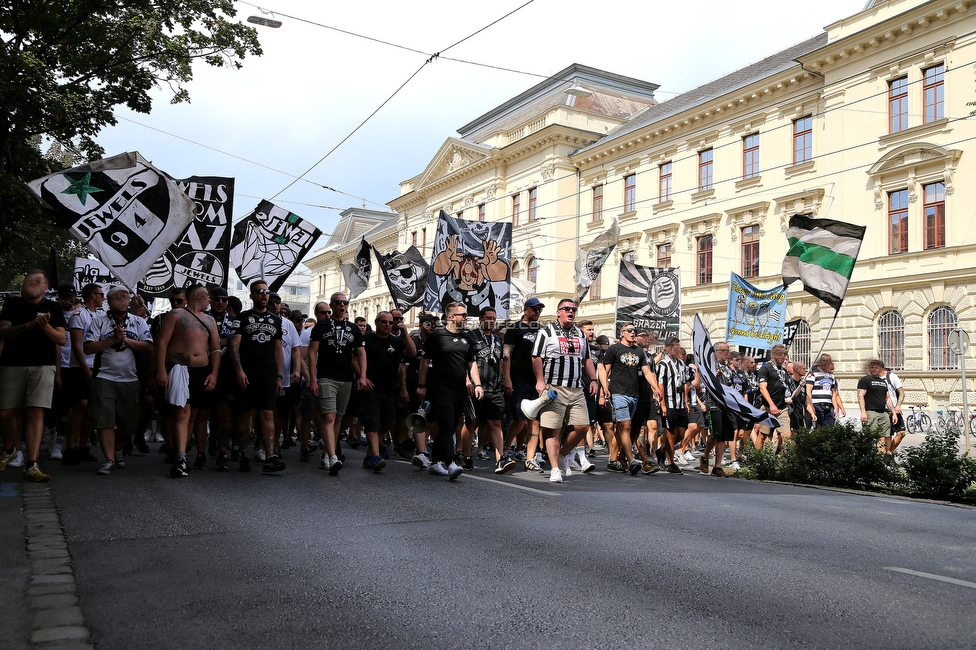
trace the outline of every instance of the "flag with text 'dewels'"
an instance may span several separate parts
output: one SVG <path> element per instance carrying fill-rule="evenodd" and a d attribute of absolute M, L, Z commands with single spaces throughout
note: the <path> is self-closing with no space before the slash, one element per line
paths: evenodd
<path fill-rule="evenodd" d="M 271 291 L 277 291 L 312 247 L 321 234 L 320 230 L 297 215 L 266 200 L 262 200 L 252 212 L 234 225 L 231 243 L 231 264 L 245 286 L 258 279 L 266 281 Z"/>
<path fill-rule="evenodd" d="M 194 219 L 195 205 L 171 177 L 153 166 L 137 152 L 129 152 L 76 167 L 29 182 L 28 186 L 59 224 L 88 246 L 124 285 L 134 291 L 153 265 L 180 236 Z"/>

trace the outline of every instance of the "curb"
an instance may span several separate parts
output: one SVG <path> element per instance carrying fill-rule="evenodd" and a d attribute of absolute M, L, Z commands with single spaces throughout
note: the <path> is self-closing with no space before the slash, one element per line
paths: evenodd
<path fill-rule="evenodd" d="M 50 489 L 47 485 L 24 482 L 22 486 L 22 499 L 26 528 L 26 549 L 30 567 L 30 576 L 27 593 L 27 604 L 31 621 L 31 648 L 93 649 L 89 631 L 78 603 L 77 586 L 65 537 Z"/>
<path fill-rule="evenodd" d="M 826 491 L 831 491 L 877 498 L 886 498 L 918 503 L 947 506 L 963 509 L 976 510 L 976 506 L 958 502 L 912 497 L 910 496 L 863 490 L 790 482 L 755 479 L 748 479 L 738 476 L 739 480 L 752 481 L 776 485 L 782 485 Z"/>

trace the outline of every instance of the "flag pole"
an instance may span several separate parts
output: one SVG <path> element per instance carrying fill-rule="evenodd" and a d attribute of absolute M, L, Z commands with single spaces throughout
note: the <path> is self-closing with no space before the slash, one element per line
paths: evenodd
<path fill-rule="evenodd" d="M 824 337 L 819 351 L 816 356 L 810 359 L 810 364 L 808 367 L 812 368 L 816 361 L 821 356 L 826 345 L 826 343 L 831 333 L 837 318 L 839 314 L 839 306 L 832 319 L 826 335 Z"/>

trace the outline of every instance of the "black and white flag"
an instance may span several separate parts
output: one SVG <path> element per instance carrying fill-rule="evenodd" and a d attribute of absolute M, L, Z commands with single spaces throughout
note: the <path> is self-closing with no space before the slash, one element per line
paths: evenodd
<path fill-rule="evenodd" d="M 580 248 L 575 265 L 575 281 L 576 287 L 574 299 L 578 304 L 585 297 L 589 289 L 599 274 L 603 266 L 617 244 L 620 234 L 620 227 L 615 217 L 610 227 L 590 243 Z"/>
<path fill-rule="evenodd" d="M 173 287 L 185 287 L 198 283 L 210 287 L 227 287 L 230 257 L 231 223 L 233 212 L 234 178 L 195 176 L 175 181 L 181 189 L 195 204 L 195 218 L 185 231 L 153 265 L 139 287 L 139 293 L 147 297 L 167 297 Z"/>
<path fill-rule="evenodd" d="M 263 279 L 267 282 L 271 291 L 277 291 L 321 235 L 320 229 L 296 215 L 263 199 L 250 214 L 234 225 L 231 243 L 231 263 L 243 283 L 247 285 L 256 280 Z"/>
<path fill-rule="evenodd" d="M 121 284 L 112 274 L 110 269 L 98 259 L 76 257 L 74 261 L 73 276 L 73 283 L 76 291 L 80 292 L 86 285 L 94 283 L 101 286 L 105 295 L 107 295 L 109 290 L 114 286 Z"/>
<path fill-rule="evenodd" d="M 349 264 L 341 264 L 340 268 L 348 291 L 347 298 L 354 299 L 367 289 L 372 270 L 371 247 L 363 238 L 354 258 L 353 263 Z"/>
<path fill-rule="evenodd" d="M 415 246 L 411 246 L 403 253 L 396 251 L 384 255 L 374 248 L 376 258 L 397 309 L 404 311 L 418 305 L 422 304 L 427 284 L 429 265 Z"/>
<path fill-rule="evenodd" d="M 508 318 L 513 319 L 524 312 L 524 302 L 535 296 L 535 285 L 521 278 L 512 277 L 510 287 L 510 302 Z"/>
<path fill-rule="evenodd" d="M 619 272 L 616 311 L 616 322 L 621 323 L 632 323 L 638 328 L 645 328 L 655 333 L 662 343 L 668 336 L 677 335 L 680 329 L 681 305 L 680 273 L 678 268 L 670 268 L 664 269 L 640 265 L 621 259 Z"/>
<path fill-rule="evenodd" d="M 781 425 L 776 418 L 748 403 L 738 391 L 731 387 L 724 386 L 717 378 L 717 363 L 714 350 L 707 331 L 698 314 L 695 314 L 693 328 L 693 342 L 695 359 L 698 367 L 702 386 L 719 406 L 730 411 L 751 424 L 756 422 L 775 428 Z"/>
<path fill-rule="evenodd" d="M 137 152 L 129 152 L 69 169 L 28 183 L 31 190 L 54 215 L 56 221 L 89 247 L 124 285 L 134 291 L 153 265 L 181 235 L 194 218 L 195 204 L 168 175 L 154 167 Z"/>

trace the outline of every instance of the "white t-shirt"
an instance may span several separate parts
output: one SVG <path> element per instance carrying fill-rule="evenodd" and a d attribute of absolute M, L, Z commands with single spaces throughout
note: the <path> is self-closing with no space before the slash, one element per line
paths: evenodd
<path fill-rule="evenodd" d="M 892 406 L 898 405 L 898 391 L 903 387 L 903 383 L 895 373 L 891 371 L 887 371 L 885 378 L 887 385 L 890 398 L 891 398 Z"/>
<path fill-rule="evenodd" d="M 310 337 L 312 328 L 310 327 L 304 329 L 300 334 L 300 341 L 299 346 L 308 347 L 310 341 Z"/>
<path fill-rule="evenodd" d="M 119 344 L 115 344 L 96 354 L 93 369 L 97 378 L 121 383 L 137 381 L 135 352 L 127 345 L 119 349 Z M 96 342 L 114 337 L 114 316 L 109 312 L 99 312 L 94 316 L 85 336 L 85 341 Z M 141 341 L 152 341 L 146 321 L 140 317 L 127 314 L 123 323 L 123 327 L 129 339 Z"/>
<path fill-rule="evenodd" d="M 290 388 L 291 358 L 291 353 L 293 348 L 300 346 L 300 338 L 293 323 L 287 319 L 282 319 L 283 334 L 282 339 L 283 367 L 282 388 Z"/>
<path fill-rule="evenodd" d="M 69 340 L 70 342 L 70 330 L 80 330 L 84 333 L 82 339 L 84 343 L 84 335 L 88 329 L 95 313 L 106 313 L 104 312 L 91 312 L 83 305 L 79 310 L 75 311 L 68 322 Z M 85 355 L 87 365 L 88 369 L 93 367 L 95 354 Z M 80 367 L 78 360 L 71 354 L 69 367 L 75 368 Z"/>
<path fill-rule="evenodd" d="M 71 366 L 72 357 L 70 333 L 66 333 L 66 343 L 60 346 L 60 364 L 61 368 L 66 368 Z M 65 311 L 64 316 L 65 322 L 69 323 L 80 310 L 78 309 L 87 311 L 83 306 L 71 311 Z M 67 327 L 66 331 L 70 332 Z"/>

